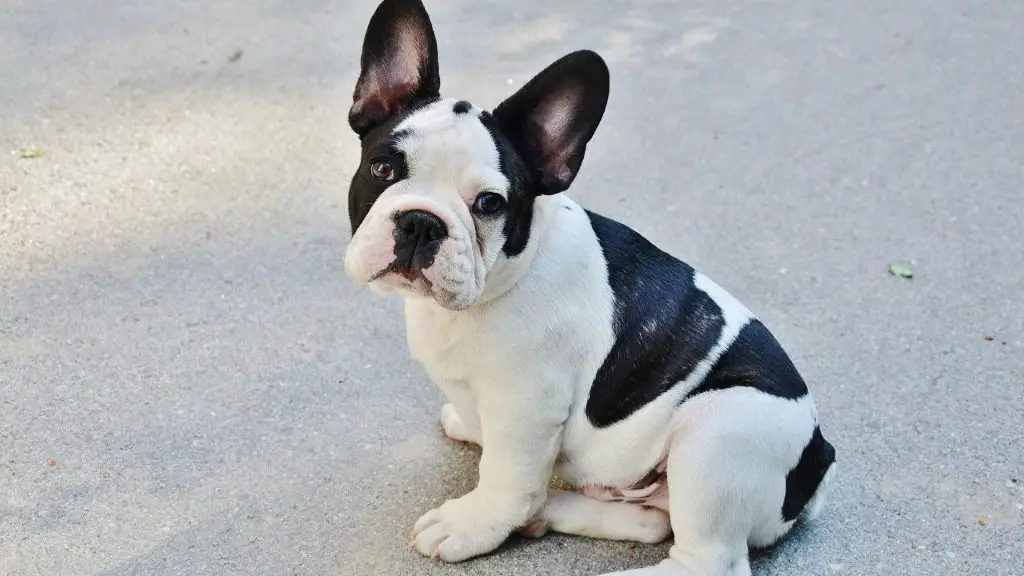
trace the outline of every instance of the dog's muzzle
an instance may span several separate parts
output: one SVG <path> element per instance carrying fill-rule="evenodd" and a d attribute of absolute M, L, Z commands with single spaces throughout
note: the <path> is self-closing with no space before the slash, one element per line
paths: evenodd
<path fill-rule="evenodd" d="M 382 274 L 397 273 L 411 280 L 421 276 L 422 272 L 432 265 L 443 242 L 448 236 L 447 227 L 441 219 L 432 213 L 422 210 L 410 210 L 394 215 L 394 249 L 395 259 Z"/>

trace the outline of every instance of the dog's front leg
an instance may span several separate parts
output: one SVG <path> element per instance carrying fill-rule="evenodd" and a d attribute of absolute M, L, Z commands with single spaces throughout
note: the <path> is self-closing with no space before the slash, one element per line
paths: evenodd
<path fill-rule="evenodd" d="M 460 498 L 450 500 L 419 518 L 414 528 L 414 546 L 422 554 L 451 562 L 456 562 L 487 553 L 501 545 L 513 531 L 527 524 L 544 504 L 554 462 L 560 446 L 563 419 L 548 411 L 550 405 L 539 409 L 536 401 L 511 400 L 505 395 L 499 399 L 481 398 L 479 404 L 483 446 L 479 469 L 479 481 L 476 488 Z"/>

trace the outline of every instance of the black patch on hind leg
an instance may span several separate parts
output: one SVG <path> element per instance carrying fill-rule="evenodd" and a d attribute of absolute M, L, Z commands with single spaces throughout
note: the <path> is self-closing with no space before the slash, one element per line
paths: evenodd
<path fill-rule="evenodd" d="M 595 427 L 607 427 L 629 416 L 685 379 L 716 345 L 725 325 L 722 310 L 710 296 L 694 286 L 695 271 L 689 266 L 659 249 L 635 231 L 620 223 L 587 211 L 607 263 L 609 280 L 615 299 L 615 343 L 596 374 L 585 409 L 588 418 Z"/>
<path fill-rule="evenodd" d="M 786 491 L 781 511 L 784 521 L 790 521 L 794 520 L 799 516 L 818 488 L 829 467 L 835 462 L 835 449 L 822 435 L 817 425 L 809 442 L 805 447 L 797 464 L 786 476 Z"/>

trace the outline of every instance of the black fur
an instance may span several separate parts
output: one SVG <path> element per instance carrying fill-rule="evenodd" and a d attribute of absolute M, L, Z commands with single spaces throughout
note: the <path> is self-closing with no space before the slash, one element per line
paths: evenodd
<path fill-rule="evenodd" d="M 408 169 L 404 154 L 395 146 L 406 134 L 402 132 L 394 134 L 387 133 L 401 120 L 400 116 L 373 130 L 373 135 L 363 141 L 361 160 L 360 164 L 350 183 L 349 198 L 349 216 L 353 235 L 380 195 L 391 185 L 408 177 Z M 372 161 L 383 157 L 392 163 L 396 177 L 391 181 L 385 181 L 375 178 L 370 172 L 369 166 Z M 377 136 L 378 131 L 382 136 Z"/>
<path fill-rule="evenodd" d="M 469 112 L 472 107 L 471 103 L 465 100 L 460 100 L 455 103 L 453 107 L 453 112 L 456 114 L 465 114 Z"/>
<path fill-rule="evenodd" d="M 659 249 L 626 225 L 587 211 L 608 265 L 609 282 L 615 297 L 615 343 L 595 377 L 586 406 L 586 414 L 594 427 L 607 427 L 625 418 L 687 377 L 716 344 L 725 324 L 720 307 L 706 294 L 694 287 L 694 269 Z M 654 329 L 648 332 L 644 325 L 654 322 Z"/>
<path fill-rule="evenodd" d="M 558 193 L 568 188 L 579 170 L 587 144 L 594 134 L 605 110 L 609 87 L 609 72 L 603 60 L 593 51 L 581 50 L 567 55 L 551 64 L 494 109 L 493 113 L 483 112 L 479 118 L 491 135 L 499 154 L 500 169 L 510 182 L 503 232 L 506 239 L 501 250 L 508 257 L 514 257 L 522 253 L 528 242 L 531 229 L 534 199 L 539 195 Z M 550 124 L 552 110 L 559 110 L 557 129 Z M 563 122 L 565 109 L 570 113 L 571 121 Z M 454 112 L 460 112 L 458 102 Z"/>
<path fill-rule="evenodd" d="M 785 496 L 781 511 L 784 520 L 789 521 L 795 520 L 799 516 L 818 488 L 827 470 L 835 461 L 835 448 L 821 435 L 820 428 L 816 426 L 811 439 L 805 447 L 798 463 L 787 475 Z"/>
<path fill-rule="evenodd" d="M 357 81 L 349 114 L 349 125 L 362 141 L 361 162 L 350 183 L 349 210 L 351 229 L 354 234 L 374 203 L 388 187 L 409 176 L 404 156 L 395 146 L 404 134 L 392 134 L 392 130 L 408 115 L 440 98 L 440 80 L 436 39 L 428 14 L 420 0 L 384 0 L 373 13 L 363 39 L 360 75 Z M 370 85 L 367 78 L 392 70 L 406 68 L 411 62 L 414 66 L 415 84 L 406 86 Z M 368 168 L 370 162 L 380 158 L 387 158 L 396 170 L 393 181 L 383 181 L 373 177 Z M 410 38 L 420 41 L 408 45 L 401 42 Z"/>
<path fill-rule="evenodd" d="M 718 342 L 724 323 L 721 309 L 708 295 L 694 286 L 694 269 L 659 249 L 630 228 L 613 220 L 588 212 L 608 266 L 609 282 L 615 297 L 615 320 L 616 341 L 596 376 L 586 408 L 587 416 L 596 427 L 608 426 L 625 418 L 684 379 Z M 708 375 L 686 398 L 704 392 L 738 386 L 747 386 L 781 398 L 799 399 L 808 393 L 806 384 L 776 339 L 758 319 L 751 319 L 740 331 L 736 339 L 718 359 Z M 655 329 L 647 335 L 644 325 L 655 322 Z"/>
<path fill-rule="evenodd" d="M 500 170 L 510 183 L 504 217 L 503 233 L 505 238 L 502 250 L 506 257 L 514 257 L 522 253 L 528 243 L 531 228 L 536 184 L 531 173 L 511 142 L 502 131 L 493 115 L 488 112 L 481 112 L 479 119 L 489 132 L 498 152 L 499 166 Z"/>
<path fill-rule="evenodd" d="M 704 381 L 687 396 L 690 397 L 707 391 L 723 389 L 736 386 L 747 386 L 778 397 L 794 400 L 802 397 L 807 394 L 808 390 L 804 381 L 786 353 L 767 328 L 758 319 L 751 319 L 741 330 L 734 342 L 719 358 L 712 370 Z"/>

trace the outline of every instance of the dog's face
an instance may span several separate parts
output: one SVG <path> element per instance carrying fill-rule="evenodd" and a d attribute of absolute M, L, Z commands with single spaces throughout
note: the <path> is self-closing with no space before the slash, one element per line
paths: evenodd
<path fill-rule="evenodd" d="M 507 161 L 503 171 L 502 158 L 509 156 L 485 125 L 493 117 L 465 103 L 438 99 L 382 127 L 364 140 L 361 164 L 351 183 L 350 202 L 353 238 L 346 255 L 346 271 L 356 282 L 370 282 L 375 289 L 413 295 L 428 295 L 444 306 L 460 310 L 471 306 L 482 293 L 489 271 L 515 257 L 523 248 L 505 238 L 520 238 L 524 227 L 529 229 L 532 199 L 522 191 L 523 167 Z"/>
<path fill-rule="evenodd" d="M 355 282 L 368 284 L 377 291 L 432 298 L 445 309 L 460 310 L 473 306 L 485 291 L 489 279 L 516 266 L 529 241 L 535 199 L 540 195 L 560 193 L 569 187 L 579 170 L 586 147 L 603 115 L 608 95 L 608 70 L 601 57 L 590 51 L 572 52 L 548 67 L 490 113 L 465 101 L 441 98 L 436 41 L 427 13 L 419 0 L 384 0 L 372 16 L 364 39 L 360 73 L 349 115 L 350 125 L 362 142 L 361 163 L 350 184 L 349 209 L 353 237 L 345 256 L 345 271 Z"/>

